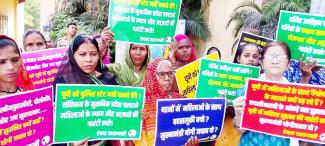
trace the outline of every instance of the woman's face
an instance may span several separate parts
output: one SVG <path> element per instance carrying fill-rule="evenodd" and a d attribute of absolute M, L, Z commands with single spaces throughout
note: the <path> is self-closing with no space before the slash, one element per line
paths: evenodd
<path fill-rule="evenodd" d="M 130 50 L 130 56 L 132 61 L 135 67 L 136 66 L 141 66 L 143 65 L 146 58 L 148 54 L 148 50 L 146 46 L 147 45 L 144 45 L 132 44 Z"/>
<path fill-rule="evenodd" d="M 18 76 L 19 70 L 22 64 L 22 62 L 20 56 L 16 51 L 16 48 L 15 48 L 11 46 L 7 46 L 5 47 L 0 49 L 0 82 L 4 82 L 9 83 L 16 82 L 16 80 Z"/>
<path fill-rule="evenodd" d="M 99 53 L 97 49 L 94 44 L 88 43 L 82 43 L 74 54 L 74 57 L 78 65 L 81 69 L 82 71 L 86 73 L 93 74 L 95 73 L 95 69 L 99 61 Z"/>
<path fill-rule="evenodd" d="M 254 46 L 249 46 L 249 45 L 244 48 L 243 47 L 243 51 L 241 55 L 237 57 L 237 60 L 239 63 L 240 64 L 255 66 L 258 66 L 259 64 L 259 59 L 260 55 L 258 50 L 259 49 Z"/>
<path fill-rule="evenodd" d="M 269 47 L 265 54 L 264 54 L 262 63 L 264 70 L 265 74 L 274 75 L 281 75 L 281 77 L 287 68 L 289 63 L 288 55 L 287 57 L 285 50 L 280 46 Z"/>
<path fill-rule="evenodd" d="M 186 62 L 190 59 L 191 55 L 191 46 L 189 41 L 185 39 L 181 40 L 181 41 L 177 43 L 176 48 L 177 46 L 176 57 L 177 59 L 183 62 Z"/>
<path fill-rule="evenodd" d="M 28 51 L 33 51 L 37 50 L 46 49 L 47 46 L 46 45 L 45 41 L 43 39 L 39 34 L 35 33 L 32 33 L 28 35 L 25 39 L 25 50 Z"/>
<path fill-rule="evenodd" d="M 174 72 L 172 68 L 165 63 L 162 63 L 156 71 L 156 78 L 158 81 L 160 87 L 164 89 L 163 90 L 167 92 L 170 91 L 171 91 L 173 82 L 174 80 Z"/>

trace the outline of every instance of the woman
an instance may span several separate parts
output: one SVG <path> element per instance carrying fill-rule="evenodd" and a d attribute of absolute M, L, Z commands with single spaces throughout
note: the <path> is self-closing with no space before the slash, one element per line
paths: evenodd
<path fill-rule="evenodd" d="M 95 35 L 94 40 L 95 38 L 97 42 L 100 50 L 100 55 L 101 53 L 102 59 L 104 64 L 109 64 L 110 62 L 109 47 L 109 45 L 107 41 L 105 41 L 103 37 L 101 36 L 103 35 Z"/>
<path fill-rule="evenodd" d="M 237 49 L 236 54 L 234 59 L 234 63 L 245 64 L 243 65 L 259 66 L 260 52 L 259 46 L 258 46 L 255 44 L 251 43 L 247 43 L 247 44 L 242 45 Z"/>
<path fill-rule="evenodd" d="M 219 60 L 221 60 L 221 53 L 219 49 L 215 47 L 211 47 L 206 51 L 206 55 L 213 54 L 211 53 L 217 52 L 219 57 Z"/>
<path fill-rule="evenodd" d="M 135 141 L 134 142 L 136 146 L 152 146 L 154 142 L 155 135 L 156 103 L 157 99 L 172 98 L 183 98 L 180 94 L 172 91 L 172 84 L 174 80 L 174 75 L 175 73 L 170 62 L 167 60 L 156 59 L 147 66 L 147 73 L 143 85 L 146 89 L 146 91 L 154 91 L 152 92 L 146 92 L 145 106 L 142 113 L 143 121 L 143 129 L 142 131 L 141 140 Z"/>
<path fill-rule="evenodd" d="M 35 30 L 31 29 L 33 30 L 30 30 L 26 31 L 23 37 L 23 46 L 25 51 L 32 51 L 45 49 L 47 48 L 47 44 L 45 38 L 39 31 Z"/>
<path fill-rule="evenodd" d="M 289 65 L 290 61 L 291 54 L 289 49 L 287 45 L 281 42 L 276 41 L 271 43 L 264 47 L 261 53 L 262 62 L 262 66 L 264 70 L 259 79 L 264 80 L 276 81 L 280 82 L 289 83 L 289 82 L 283 75 Z M 266 146 L 266 144 L 271 146 L 276 145 L 286 146 L 287 145 L 298 145 L 297 141 L 290 141 L 289 139 L 277 137 L 265 134 L 249 131 L 240 130 L 243 132 L 240 141 L 240 146 L 251 145 L 256 145 L 256 146 L 260 145 Z M 236 115 L 234 119 L 234 123 L 235 127 L 239 127 L 244 106 L 246 97 L 245 96 L 245 86 L 239 90 L 237 94 L 238 98 L 234 100 L 234 106 L 236 113 Z"/>
<path fill-rule="evenodd" d="M 21 60 L 19 49 L 15 41 L 12 39 L 6 36 L 2 35 L 0 35 L 0 96 L 22 92 L 28 90 L 30 90 L 34 88 L 32 83 L 23 67 L 22 58 Z"/>
<path fill-rule="evenodd" d="M 169 55 L 169 59 L 175 69 L 179 68 L 188 64 L 196 60 L 196 57 L 194 48 L 191 40 L 187 36 L 182 34 L 179 34 L 174 37 L 175 41 L 175 42 L 172 46 L 172 50 L 170 54 Z"/>
<path fill-rule="evenodd" d="M 101 60 L 99 48 L 96 40 L 84 36 L 78 35 L 73 41 L 67 52 L 67 56 L 65 56 L 61 65 L 58 73 L 54 81 L 54 87 L 57 83 L 72 84 L 98 84 L 113 85 L 117 85 L 114 75 L 108 71 L 107 67 L 103 65 Z M 79 146 L 87 144 L 88 138 L 87 138 L 77 143 L 72 144 L 75 146 Z M 103 145 L 108 146 L 112 146 L 114 141 L 104 141 Z M 102 143 L 103 141 L 99 142 L 91 142 L 94 143 Z"/>
<path fill-rule="evenodd" d="M 142 86 L 142 85 L 146 72 L 147 65 L 149 64 L 150 58 L 150 50 L 148 46 L 149 45 L 131 44 L 130 45 L 128 49 L 126 49 L 125 56 L 125 63 L 121 64 L 117 63 L 107 65 L 107 66 L 109 70 L 110 71 L 115 74 L 117 78 L 116 79 L 119 85 L 128 86 L 134 86 L 138 87 Z"/>

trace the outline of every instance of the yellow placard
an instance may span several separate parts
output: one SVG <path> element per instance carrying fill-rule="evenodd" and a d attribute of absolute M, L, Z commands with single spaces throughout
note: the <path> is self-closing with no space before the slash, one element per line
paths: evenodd
<path fill-rule="evenodd" d="M 194 98 L 195 96 L 196 89 L 198 78 L 200 65 L 201 59 L 197 59 L 197 60 L 187 65 L 176 70 L 176 79 L 180 94 L 188 98 Z M 219 60 L 219 56 L 217 52 L 215 52 L 211 54 L 204 57 L 205 58 L 215 60 Z"/>

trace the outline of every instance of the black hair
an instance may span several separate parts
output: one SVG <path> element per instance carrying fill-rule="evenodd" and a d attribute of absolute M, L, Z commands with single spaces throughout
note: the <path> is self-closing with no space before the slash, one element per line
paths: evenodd
<path fill-rule="evenodd" d="M 70 25 L 74 25 L 77 26 L 77 24 L 75 22 L 71 22 L 67 24 L 67 27 L 68 29 Z"/>
<path fill-rule="evenodd" d="M 18 46 L 14 40 L 4 35 L 0 35 L 0 49 L 3 49 L 5 47 L 10 46 L 15 48 L 15 52 L 19 54 L 20 55 L 19 47 Z"/>
<path fill-rule="evenodd" d="M 240 56 L 241 56 L 245 48 L 249 46 L 253 46 L 257 48 L 259 54 L 261 53 L 260 49 L 261 50 L 259 46 L 253 43 L 247 43 L 243 45 L 241 45 L 239 46 L 236 52 L 233 63 L 238 63 L 239 64 L 238 60 L 236 59 Z"/>
<path fill-rule="evenodd" d="M 220 50 L 216 47 L 210 47 L 208 50 L 206 55 L 207 55 L 211 54 L 209 52 L 213 50 L 217 51 L 217 52 L 219 56 L 219 60 L 221 60 L 221 54 Z"/>

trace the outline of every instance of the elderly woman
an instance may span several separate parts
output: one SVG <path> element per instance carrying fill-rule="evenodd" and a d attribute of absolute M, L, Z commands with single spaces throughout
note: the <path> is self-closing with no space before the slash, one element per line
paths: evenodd
<path fill-rule="evenodd" d="M 276 81 L 280 82 L 289 83 L 289 82 L 283 75 L 289 65 L 290 61 L 291 54 L 289 49 L 287 45 L 281 42 L 276 42 L 270 43 L 264 47 L 261 53 L 262 61 L 262 65 L 264 72 L 259 79 L 264 80 Z M 287 139 L 260 133 L 251 131 L 246 131 L 239 129 L 243 133 L 240 140 L 240 146 L 252 145 L 257 146 L 265 146 L 282 145 L 280 146 L 298 145 L 298 141 Z M 245 96 L 245 86 L 239 90 L 237 94 L 239 97 L 234 100 L 234 105 L 236 113 L 234 120 L 234 125 L 239 128 L 246 98 Z"/>
<path fill-rule="evenodd" d="M 23 37 L 23 46 L 25 51 L 33 51 L 45 49 L 47 48 L 47 44 L 45 38 L 39 31 L 32 29 L 27 31 L 26 31 Z"/>
<path fill-rule="evenodd" d="M 17 93 L 20 92 L 33 89 L 34 88 L 32 83 L 27 74 L 25 69 L 24 69 L 18 46 L 14 40 L 6 36 L 2 35 L 0 35 L 0 96 Z"/>
<path fill-rule="evenodd" d="M 142 133 L 141 140 L 135 141 L 134 142 L 136 146 L 142 146 L 146 145 L 149 146 L 153 145 L 155 136 L 155 132 L 156 106 L 156 102 L 158 99 L 171 98 L 182 98 L 182 96 L 181 95 L 177 93 L 172 91 L 172 84 L 174 80 L 174 76 L 175 72 L 171 64 L 168 60 L 164 60 L 156 59 L 148 65 L 147 70 L 147 72 L 143 85 L 146 89 L 151 91 L 153 92 L 148 93 L 147 91 L 146 95 L 145 106 L 143 112 L 143 129 Z"/>

